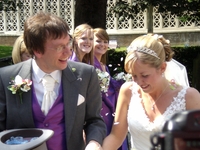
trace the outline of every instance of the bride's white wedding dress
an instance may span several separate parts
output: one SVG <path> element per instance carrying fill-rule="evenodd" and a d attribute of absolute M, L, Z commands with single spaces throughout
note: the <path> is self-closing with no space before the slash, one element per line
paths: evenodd
<path fill-rule="evenodd" d="M 142 99 L 138 96 L 140 96 L 138 92 L 138 86 L 137 84 L 133 82 L 133 86 L 131 87 L 132 93 L 132 97 L 129 105 L 128 114 L 128 121 L 129 131 L 131 135 L 131 138 L 133 146 L 136 150 L 150 150 L 151 146 L 150 139 L 150 135 L 157 132 L 161 131 L 164 124 L 174 113 L 181 111 L 186 110 L 185 97 L 186 91 L 188 87 L 184 87 L 177 95 L 178 96 L 174 97 L 172 103 L 168 106 L 166 110 L 162 115 L 158 117 L 152 122 L 150 122 L 148 117 L 146 114 L 144 109 L 142 105 Z"/>

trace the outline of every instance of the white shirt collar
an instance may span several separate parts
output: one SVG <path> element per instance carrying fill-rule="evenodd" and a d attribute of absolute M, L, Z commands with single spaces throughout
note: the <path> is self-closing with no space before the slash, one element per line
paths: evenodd
<path fill-rule="evenodd" d="M 46 74 L 46 73 L 41 70 L 38 66 L 35 60 L 36 59 L 33 59 L 32 64 L 33 72 L 33 76 L 34 76 L 37 83 L 40 83 L 42 79 Z M 59 85 L 61 81 L 61 70 L 56 70 L 49 74 L 49 76 L 50 74 Z"/>

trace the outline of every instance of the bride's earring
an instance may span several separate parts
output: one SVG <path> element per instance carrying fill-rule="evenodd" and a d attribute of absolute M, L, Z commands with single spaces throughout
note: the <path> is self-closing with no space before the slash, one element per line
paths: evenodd
<path fill-rule="evenodd" d="M 162 77 L 165 77 L 164 73 L 162 73 Z"/>

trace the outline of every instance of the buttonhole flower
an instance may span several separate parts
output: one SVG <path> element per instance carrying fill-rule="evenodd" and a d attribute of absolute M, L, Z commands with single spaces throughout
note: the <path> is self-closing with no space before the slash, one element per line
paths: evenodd
<path fill-rule="evenodd" d="M 20 98 L 21 104 L 22 102 L 22 95 L 24 92 L 28 92 L 31 88 L 30 86 L 32 85 L 32 81 L 28 79 L 22 79 L 21 76 L 17 75 L 14 80 L 13 78 L 9 83 L 10 85 L 7 87 L 9 91 L 10 90 L 12 93 L 13 94 L 18 94 Z"/>
<path fill-rule="evenodd" d="M 75 72 L 76 70 L 76 68 L 72 68 L 72 72 Z"/>

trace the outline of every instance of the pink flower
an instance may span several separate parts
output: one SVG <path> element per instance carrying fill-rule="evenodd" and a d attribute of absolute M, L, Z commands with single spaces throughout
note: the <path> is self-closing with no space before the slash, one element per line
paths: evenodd
<path fill-rule="evenodd" d="M 23 92 L 28 92 L 31 88 L 30 86 L 32 85 L 32 81 L 28 79 L 22 79 L 21 76 L 17 75 L 14 80 L 10 80 L 12 81 L 8 84 L 11 84 L 7 87 L 12 93 L 13 94 L 19 94 L 21 102 L 22 104 L 22 96 Z"/>

